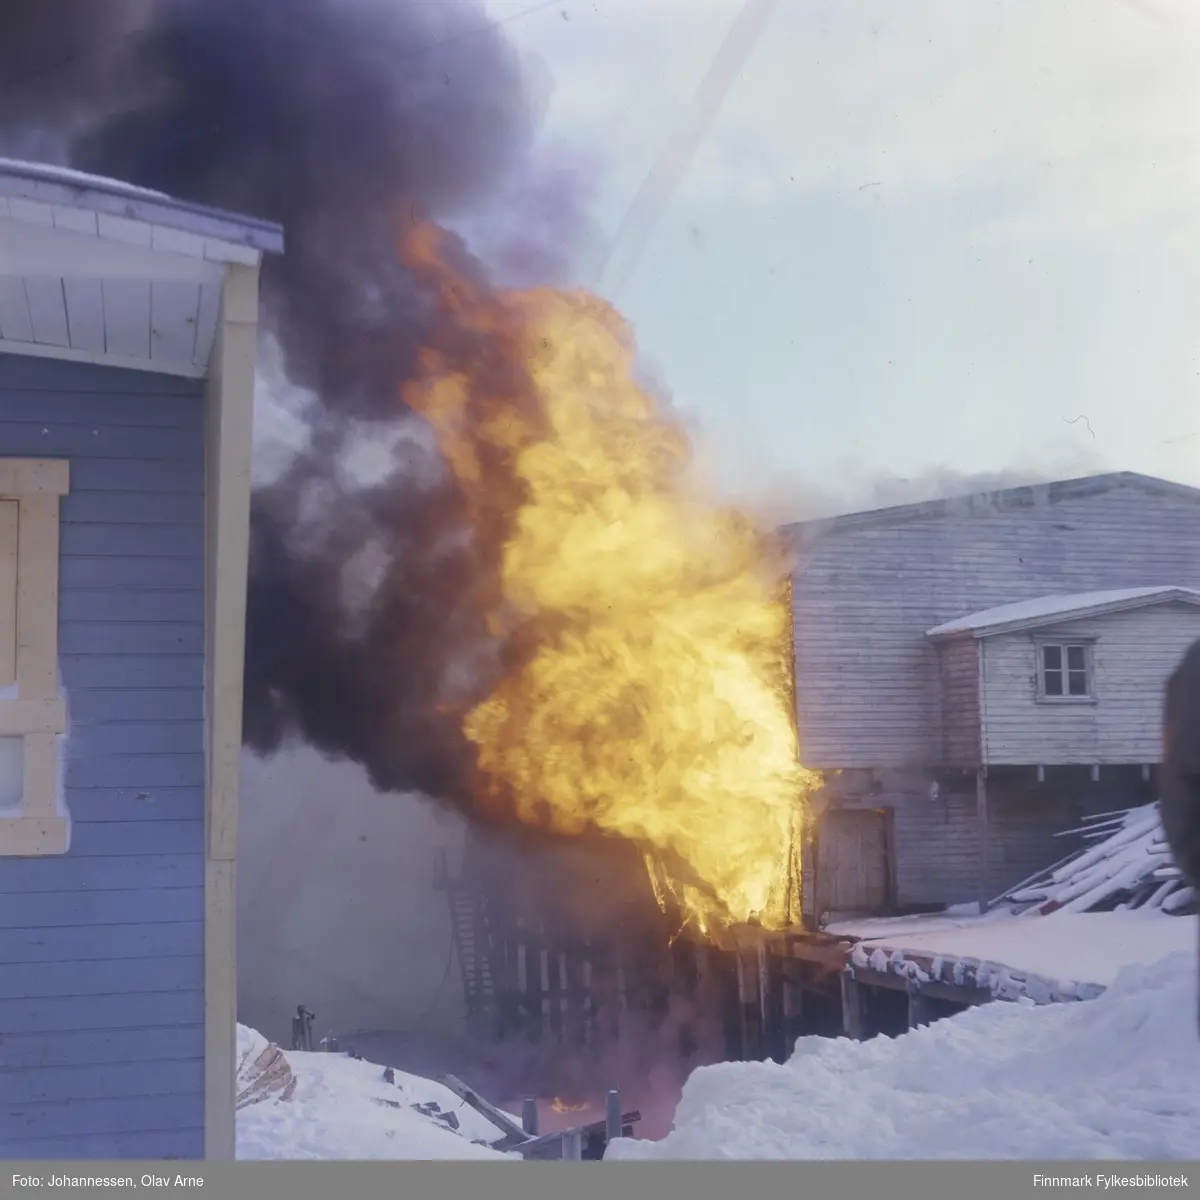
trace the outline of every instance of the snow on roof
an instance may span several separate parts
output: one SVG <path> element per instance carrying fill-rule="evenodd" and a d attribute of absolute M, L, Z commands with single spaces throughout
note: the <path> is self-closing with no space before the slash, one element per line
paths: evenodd
<path fill-rule="evenodd" d="M 986 609 L 939 625 L 927 631 L 926 636 L 935 640 L 968 633 L 984 636 L 1036 627 L 1064 618 L 1076 619 L 1168 602 L 1179 602 L 1200 605 L 1200 591 L 1176 586 L 1159 585 L 1135 588 L 1046 596 Z"/>
<path fill-rule="evenodd" d="M 3 197 L 78 208 L 158 225 L 250 247 L 269 253 L 281 253 L 284 245 L 282 228 L 277 224 L 192 203 L 121 181 L 88 174 L 57 165 L 30 162 L 0 157 L 0 212 Z"/>

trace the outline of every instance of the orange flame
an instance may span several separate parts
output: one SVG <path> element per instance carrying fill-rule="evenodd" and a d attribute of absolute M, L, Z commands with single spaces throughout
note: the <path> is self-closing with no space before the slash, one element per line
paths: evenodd
<path fill-rule="evenodd" d="M 566 1114 L 583 1112 L 588 1110 L 589 1106 L 586 1102 L 580 1103 L 572 1103 L 560 1097 L 555 1097 L 550 1106 L 555 1113 L 562 1114 Z"/>
<path fill-rule="evenodd" d="M 640 845 L 661 902 L 673 901 L 703 929 L 754 919 L 776 928 L 789 918 L 796 885 L 793 848 L 812 776 L 799 766 L 790 695 L 789 607 L 780 598 L 786 571 L 781 549 L 749 519 L 711 500 L 692 473 L 687 435 L 636 382 L 634 342 L 626 324 L 608 303 L 587 292 L 546 289 L 494 292 L 475 287 L 450 266 L 440 229 L 415 223 L 402 241 L 405 260 L 434 293 L 469 347 L 429 347 L 404 401 L 429 421 L 479 527 L 494 529 L 505 511 L 499 594 L 488 605 L 493 630 L 507 633 L 533 624 L 528 653 L 464 721 L 491 803 L 504 796 L 522 820 L 568 834 L 596 828 Z"/>

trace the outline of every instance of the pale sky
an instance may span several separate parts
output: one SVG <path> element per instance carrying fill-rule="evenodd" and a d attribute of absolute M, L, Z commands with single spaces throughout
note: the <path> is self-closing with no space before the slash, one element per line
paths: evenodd
<path fill-rule="evenodd" d="M 740 485 L 833 490 L 851 476 L 1038 469 L 1062 475 L 1128 468 L 1200 485 L 1200 8 L 1184 0 L 780 0 L 775 11 L 615 300 L 636 329 L 640 347 L 681 408 L 699 420 L 726 479 Z M 533 0 L 486 0 L 549 89 L 542 143 L 547 156 L 588 163 L 599 185 L 593 214 L 602 239 L 613 236 L 651 166 L 687 116 L 692 98 L 739 11 L 743 0 L 566 0 L 529 13 Z"/>

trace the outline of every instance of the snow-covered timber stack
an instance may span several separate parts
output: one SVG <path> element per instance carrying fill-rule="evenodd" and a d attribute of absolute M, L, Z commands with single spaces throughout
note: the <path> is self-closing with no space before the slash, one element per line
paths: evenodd
<path fill-rule="evenodd" d="M 290 1100 L 295 1092 L 296 1080 L 289 1063 L 279 1046 L 246 1027 L 238 1025 L 238 1055 L 236 1108 L 240 1109 L 269 1098 Z"/>
<path fill-rule="evenodd" d="M 1139 909 L 1156 910 L 1174 916 L 1196 911 L 1196 896 L 1175 867 L 1166 840 L 1157 803 L 1087 818 L 1084 828 L 1067 831 L 1061 836 L 1082 835 L 1090 844 L 1044 872 L 1023 882 L 1000 900 L 1021 910 L 1021 915 L 1044 915 L 1053 912 L 1086 912 Z"/>

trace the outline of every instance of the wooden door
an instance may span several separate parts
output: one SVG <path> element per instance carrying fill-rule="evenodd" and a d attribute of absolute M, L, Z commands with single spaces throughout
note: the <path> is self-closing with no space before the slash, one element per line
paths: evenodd
<path fill-rule="evenodd" d="M 819 913 L 884 914 L 890 906 L 889 814 L 885 809 L 828 809 L 820 819 L 817 841 L 817 903 Z"/>

